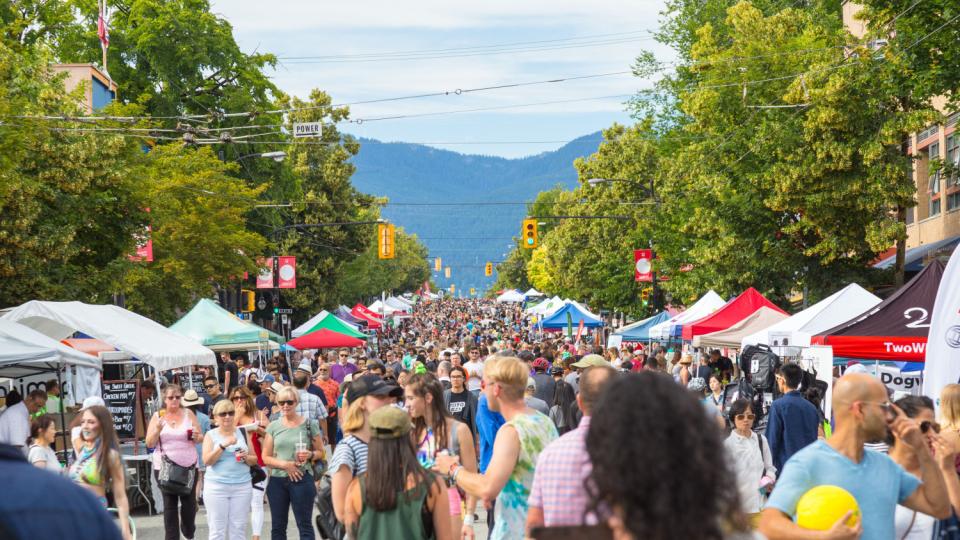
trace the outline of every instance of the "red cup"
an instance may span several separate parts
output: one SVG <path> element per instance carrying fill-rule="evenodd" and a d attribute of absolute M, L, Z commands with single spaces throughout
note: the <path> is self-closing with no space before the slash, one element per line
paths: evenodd
<path fill-rule="evenodd" d="M 187 437 L 188 441 L 192 441 L 193 439 L 193 432 L 192 428 L 187 430 Z"/>
<path fill-rule="evenodd" d="M 236 461 L 238 462 L 238 463 L 243 461 L 243 457 L 241 455 L 239 449 L 235 454 Z"/>

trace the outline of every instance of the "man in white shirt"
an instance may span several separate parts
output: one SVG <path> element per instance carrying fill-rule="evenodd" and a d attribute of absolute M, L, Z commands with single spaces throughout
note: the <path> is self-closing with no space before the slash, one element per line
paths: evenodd
<path fill-rule="evenodd" d="M 467 389 L 478 397 L 481 389 L 481 385 L 483 373 L 483 364 L 480 358 L 480 350 L 476 347 L 471 347 L 468 351 L 469 360 L 462 366 L 467 372 L 469 376 L 467 382 Z"/>
<path fill-rule="evenodd" d="M 0 443 L 8 444 L 25 450 L 27 440 L 30 434 L 30 417 L 46 403 L 47 395 L 45 391 L 37 389 L 30 392 L 21 402 L 7 408 L 0 417 Z"/>

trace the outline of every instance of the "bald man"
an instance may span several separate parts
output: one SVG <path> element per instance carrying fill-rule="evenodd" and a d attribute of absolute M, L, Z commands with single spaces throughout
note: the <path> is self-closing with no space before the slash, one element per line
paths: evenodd
<path fill-rule="evenodd" d="M 817 441 L 796 453 L 788 461 L 762 514 L 759 529 L 769 540 L 790 539 L 842 539 L 893 540 L 895 533 L 894 512 L 898 503 L 910 509 L 942 519 L 950 516 L 950 505 L 945 484 L 917 424 L 889 402 L 885 388 L 879 380 L 866 374 L 851 374 L 840 378 L 834 386 L 833 401 L 836 429 L 827 441 Z M 861 521 L 854 527 L 846 527 L 844 516 L 830 531 L 814 531 L 801 528 L 792 521 L 800 497 L 813 487 L 826 484 L 839 486 L 850 492 L 857 500 L 861 513 Z M 913 477 L 886 455 L 864 449 L 864 443 L 884 439 L 888 428 L 914 451 L 920 464 L 921 478 Z"/>

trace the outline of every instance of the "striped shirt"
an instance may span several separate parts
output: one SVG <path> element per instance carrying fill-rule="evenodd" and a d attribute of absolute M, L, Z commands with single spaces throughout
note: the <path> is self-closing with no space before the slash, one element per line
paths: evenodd
<path fill-rule="evenodd" d="M 537 461 L 533 482 L 528 502 L 530 507 L 542 508 L 545 526 L 573 526 L 596 523 L 595 519 L 585 520 L 584 515 L 589 500 L 583 483 L 593 469 L 584 443 L 590 424 L 590 416 L 583 416 L 577 428 L 565 434 L 547 446 L 540 455 Z"/>
<path fill-rule="evenodd" d="M 348 435 L 341 440 L 337 445 L 329 464 L 328 470 L 330 474 L 336 473 L 342 466 L 346 466 L 351 472 L 354 477 L 366 472 L 367 467 L 368 445 L 360 439 L 352 435 Z"/>

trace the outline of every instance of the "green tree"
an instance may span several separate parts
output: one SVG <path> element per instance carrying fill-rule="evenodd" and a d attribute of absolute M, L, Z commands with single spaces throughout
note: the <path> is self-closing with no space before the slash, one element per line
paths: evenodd
<path fill-rule="evenodd" d="M 344 264 L 340 272 L 342 277 L 337 284 L 337 298 L 339 303 L 353 305 L 358 302 L 367 303 L 371 297 L 379 297 L 382 291 L 399 293 L 416 290 L 430 279 L 431 269 L 427 261 L 428 249 L 413 235 L 408 234 L 399 226 L 395 233 L 395 257 L 391 259 L 379 259 L 378 255 L 376 235 L 370 235 L 366 249 L 359 256 Z"/>
<path fill-rule="evenodd" d="M 245 215 L 263 188 L 248 188 L 242 180 L 230 175 L 237 165 L 222 163 L 210 149 L 184 149 L 179 145 L 156 146 L 147 156 L 145 163 L 135 173 L 144 189 L 153 245 L 154 262 L 138 262 L 123 279 L 128 307 L 167 325 L 176 320 L 178 313 L 190 307 L 198 298 L 211 296 L 216 285 L 232 283 L 246 272 L 255 273 L 255 261 L 266 245 L 266 240 L 258 234 L 247 229 Z M 232 194 L 228 198 L 217 194 Z"/>

